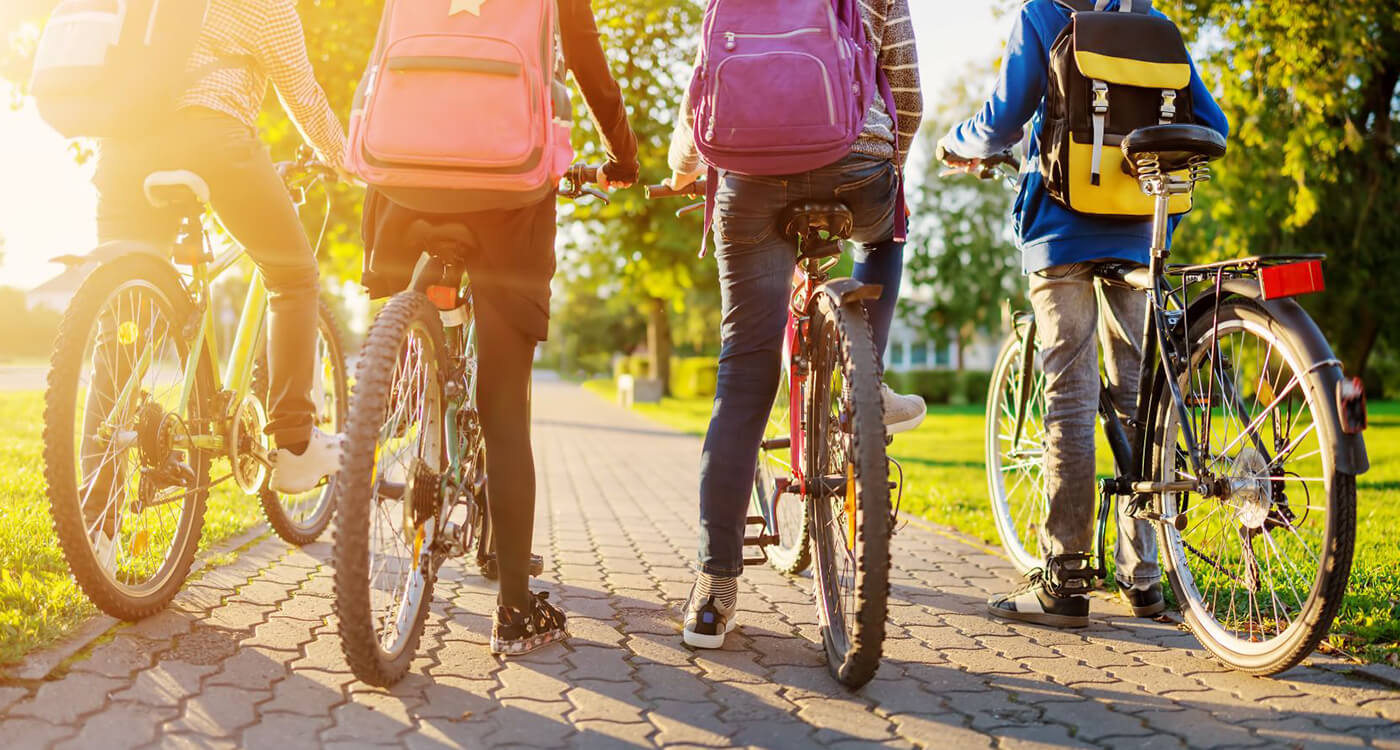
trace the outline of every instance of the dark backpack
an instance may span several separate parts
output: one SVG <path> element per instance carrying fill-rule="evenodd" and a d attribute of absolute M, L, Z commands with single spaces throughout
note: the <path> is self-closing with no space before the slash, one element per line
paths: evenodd
<path fill-rule="evenodd" d="M 209 2 L 203 0 L 65 0 L 56 7 L 42 34 L 35 57 L 30 86 L 40 116 L 65 137 L 119 137 L 146 133 L 174 112 L 179 97 L 193 80 L 187 66 L 203 25 Z"/>
<path fill-rule="evenodd" d="M 1055 0 L 1073 12 L 1070 23 L 1060 32 L 1050 51 L 1049 80 L 1041 139 L 1040 170 L 1050 196 L 1068 209 L 1082 214 L 1137 219 L 1152 217 L 1153 200 L 1144 194 L 1119 148 L 1122 138 L 1139 127 L 1169 123 L 1196 123 L 1189 89 L 1191 77 L 1190 57 L 1177 27 L 1170 20 L 1150 14 L 1151 0 L 1122 0 L 1119 11 L 1097 11 L 1092 0 Z M 1191 209 L 1189 194 L 1171 197 L 1170 212 L 1179 214 Z"/>

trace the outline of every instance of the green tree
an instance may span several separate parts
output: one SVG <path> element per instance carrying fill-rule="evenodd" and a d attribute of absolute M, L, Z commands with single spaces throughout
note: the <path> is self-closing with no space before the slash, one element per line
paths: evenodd
<path fill-rule="evenodd" d="M 908 169 L 909 199 L 912 212 L 909 250 L 906 254 L 906 278 L 917 292 L 899 305 L 903 317 L 939 345 L 958 344 L 957 370 L 963 370 L 963 348 L 979 330 L 998 330 L 1005 299 L 1024 300 L 1024 283 L 1018 254 L 1010 230 L 1011 191 L 1002 180 L 980 180 L 968 175 L 939 176 L 943 167 L 932 158 L 937 141 L 952 125 L 974 112 L 989 84 L 989 76 L 978 72 L 964 76 L 963 83 L 927 121 L 920 135 L 922 158 Z"/>
<path fill-rule="evenodd" d="M 1327 253 L 1328 292 L 1304 299 L 1351 372 L 1364 372 L 1377 341 L 1400 346 L 1400 306 L 1376 301 L 1375 291 L 1400 287 L 1400 272 L 1394 248 L 1400 245 L 1400 156 L 1395 137 L 1400 105 L 1400 5 L 1393 0 L 1357 0 L 1345 3 L 1320 3 L 1309 0 L 1272 0 L 1266 3 L 1243 3 L 1232 0 L 1159 0 L 1158 6 L 1198 39 L 1194 47 L 1205 80 L 1216 92 L 1231 123 L 1230 152 L 1216 167 L 1216 180 L 1199 191 L 1196 211 L 1180 232 L 1177 247 L 1193 249 L 1204 258 L 1240 254 Z"/>
<path fill-rule="evenodd" d="M 691 303 L 714 304 L 717 281 L 712 259 L 699 260 L 700 223 L 694 216 L 678 221 L 673 214 L 678 205 L 675 201 L 646 201 L 640 190 L 615 193 L 611 205 L 582 204 L 563 208 L 566 240 L 561 248 L 560 278 L 565 287 L 584 294 L 619 294 L 629 299 L 646 318 L 648 351 L 653 359 L 652 374 L 667 384 L 674 337 L 673 316 L 692 321 Z M 605 46 L 628 105 L 630 120 L 639 138 L 644 179 L 655 182 L 668 174 L 664 157 L 681 92 L 688 83 L 702 7 L 691 0 L 669 3 L 652 0 L 595 0 L 594 5 Z M 588 122 L 579 116 L 575 144 L 582 157 L 596 162 L 597 138 Z"/>

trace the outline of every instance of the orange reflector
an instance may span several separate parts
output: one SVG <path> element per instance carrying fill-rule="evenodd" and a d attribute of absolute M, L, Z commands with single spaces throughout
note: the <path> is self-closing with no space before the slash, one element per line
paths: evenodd
<path fill-rule="evenodd" d="M 856 501 L 856 492 L 853 474 L 853 464 L 848 464 L 846 472 L 846 488 L 844 504 L 844 511 L 846 516 L 847 550 L 855 550 L 857 534 Z"/>
<path fill-rule="evenodd" d="M 457 290 L 455 287 L 443 286 L 430 286 L 427 290 L 427 296 L 439 310 L 451 310 L 457 308 Z"/>
<path fill-rule="evenodd" d="M 1320 259 L 1261 268 L 1259 272 L 1259 277 L 1264 299 L 1275 299 L 1323 291 L 1325 286 Z"/>

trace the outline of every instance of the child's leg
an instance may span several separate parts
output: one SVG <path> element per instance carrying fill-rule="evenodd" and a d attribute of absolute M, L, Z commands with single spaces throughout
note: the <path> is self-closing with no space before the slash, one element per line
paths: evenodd
<path fill-rule="evenodd" d="M 904 243 L 890 239 L 879 243 L 863 244 L 856 249 L 853 277 L 862 283 L 882 285 L 883 291 L 879 298 L 865 301 L 865 307 L 877 353 L 883 358 L 897 304 L 902 276 Z"/>
<path fill-rule="evenodd" d="M 1137 440 L 1136 431 L 1127 422 L 1133 415 L 1138 394 L 1143 327 L 1146 313 L 1146 295 L 1139 291 L 1099 284 L 1100 327 L 1099 334 L 1111 397 L 1120 418 L 1123 422 L 1131 445 Z M 1119 540 L 1116 551 L 1116 579 L 1126 588 L 1136 585 L 1148 585 L 1160 579 L 1154 528 L 1152 522 L 1132 519 L 1126 515 L 1127 502 L 1119 502 L 1117 522 Z"/>

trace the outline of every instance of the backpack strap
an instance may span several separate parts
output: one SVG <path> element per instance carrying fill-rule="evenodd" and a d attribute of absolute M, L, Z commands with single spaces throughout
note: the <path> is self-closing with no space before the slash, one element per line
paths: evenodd
<path fill-rule="evenodd" d="M 1152 0 L 1120 0 L 1119 12 L 1147 14 L 1152 10 Z M 1092 10 L 1099 11 L 1104 11 L 1111 0 L 1094 0 Z M 1056 0 L 1063 3 L 1062 0 Z"/>

